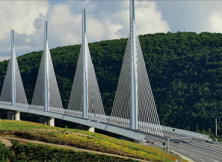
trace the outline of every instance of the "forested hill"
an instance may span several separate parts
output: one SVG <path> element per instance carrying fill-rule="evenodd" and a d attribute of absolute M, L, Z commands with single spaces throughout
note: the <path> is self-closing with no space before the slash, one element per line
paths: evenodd
<path fill-rule="evenodd" d="M 222 120 L 222 34 L 204 32 L 199 34 L 192 32 L 184 32 L 172 33 L 168 32 L 167 34 L 161 33 L 144 35 L 139 37 L 145 60 L 148 73 L 152 87 L 160 119 L 162 125 L 171 126 L 195 131 L 199 130 L 214 131 L 214 118 L 217 117 L 220 124 Z M 90 43 L 89 46 L 97 77 L 106 113 L 110 114 L 119 76 L 127 39 L 121 39 L 119 40 L 112 40 Z M 63 102 L 64 107 L 67 107 L 69 97 L 78 57 L 80 49 L 80 45 L 60 47 L 50 50 L 52 57 L 56 75 Z M 29 103 L 31 101 L 39 67 L 42 51 L 34 52 L 18 57 L 18 61 Z M 0 81 L 1 87 L 6 71 L 8 61 L 4 61 L 0 63 Z M 218 134 L 222 132 L 220 126 Z"/>

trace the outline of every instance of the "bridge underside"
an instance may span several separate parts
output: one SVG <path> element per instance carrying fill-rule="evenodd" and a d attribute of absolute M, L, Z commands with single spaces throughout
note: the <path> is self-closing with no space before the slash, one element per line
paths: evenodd
<path fill-rule="evenodd" d="M 58 119 L 67 121 L 80 124 L 81 125 L 83 125 L 96 128 L 102 130 L 116 134 L 135 140 L 139 141 L 143 141 L 146 135 L 140 132 L 136 132 L 135 130 L 133 130 L 126 128 L 116 126 L 105 123 L 99 122 L 100 121 L 89 120 L 72 116 L 67 115 L 54 112 L 47 112 L 42 110 L 42 111 L 38 108 L 35 109 L 35 107 L 31 106 L 27 109 L 28 108 L 23 108 L 13 107 L 9 105 L 0 105 L 0 108 L 3 109 L 11 111 L 17 111 L 21 112 L 34 114 Z"/>

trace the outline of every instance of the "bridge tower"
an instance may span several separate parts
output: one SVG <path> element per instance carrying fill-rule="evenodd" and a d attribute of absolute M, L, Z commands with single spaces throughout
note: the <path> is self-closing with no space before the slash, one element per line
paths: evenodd
<path fill-rule="evenodd" d="M 87 42 L 85 41 L 87 41 L 86 36 L 86 11 L 84 8 L 82 11 L 82 48 L 83 60 L 82 58 L 83 66 L 83 86 L 82 84 L 83 88 L 83 100 L 82 117 L 86 119 L 88 118 L 88 83 L 87 79 L 88 81 L 87 64 L 88 56 L 86 52 L 86 46 Z"/>
<path fill-rule="evenodd" d="M 101 121 L 105 121 L 106 119 L 101 97 L 98 84 L 97 81 L 95 72 L 90 53 L 88 45 L 88 43 L 86 35 L 86 11 L 87 10 L 83 9 L 82 14 L 82 45 L 80 51 L 78 60 L 74 79 L 71 93 L 69 101 L 68 108 L 69 110 L 73 110 L 75 112 L 75 116 L 81 117 L 87 119 L 97 120 Z"/>
<path fill-rule="evenodd" d="M 12 88 L 11 93 L 12 99 L 11 106 L 15 107 L 16 105 L 16 86 L 15 71 L 15 62 L 16 58 L 15 53 L 15 47 L 14 34 L 14 30 L 12 30 L 11 33 L 11 71 L 12 77 L 11 86 Z"/>
<path fill-rule="evenodd" d="M 45 21 L 44 28 L 44 49 L 42 57 L 36 83 L 34 92 L 31 104 L 35 106 L 38 110 L 40 109 L 45 111 L 58 112 L 63 112 L 63 109 L 62 102 L 56 78 L 51 56 L 48 45 L 48 23 L 49 22 Z M 54 118 L 52 118 L 40 117 L 40 122 L 43 123 L 47 123 L 52 126 L 54 126 Z"/>
<path fill-rule="evenodd" d="M 135 13 L 134 4 L 134 0 L 130 0 L 130 128 L 133 129 L 138 129 L 138 100 L 137 85 L 138 87 L 137 78 L 137 53 L 136 48 L 135 29 Z"/>
<path fill-rule="evenodd" d="M 112 117 L 109 123 L 121 126 L 154 134 L 162 136 L 162 128 L 161 130 L 158 114 L 156 108 L 154 99 L 144 59 L 138 36 L 137 35 L 135 21 L 135 7 L 134 0 L 130 0 L 130 29 L 129 36 L 125 52 L 118 84 L 114 101 L 113 108 L 111 114 Z"/>
<path fill-rule="evenodd" d="M 44 109 L 45 111 L 49 111 L 49 102 L 50 104 L 49 98 L 50 94 L 49 89 L 49 69 L 48 64 L 49 60 L 48 57 L 49 53 L 48 44 L 48 23 L 49 22 L 45 21 L 44 38 Z"/>
<path fill-rule="evenodd" d="M 28 104 L 22 81 L 22 80 L 19 69 L 17 60 L 16 58 L 15 47 L 14 30 L 11 30 L 11 58 L 9 61 L 9 62 L 5 79 L 3 85 L 0 100 L 1 104 L 11 105 L 13 107 L 17 107 L 28 108 Z M 8 117 L 6 118 L 11 119 L 20 120 L 20 112 L 18 111 L 9 111 L 7 115 Z"/>
<path fill-rule="evenodd" d="M 12 77 L 11 86 L 12 88 L 11 93 L 12 99 L 11 106 L 16 107 L 16 78 L 15 73 L 16 75 L 15 70 L 16 59 L 15 52 L 15 45 L 14 34 L 14 30 L 12 30 L 11 33 L 11 71 Z M 15 120 L 20 120 L 20 113 L 21 112 L 17 111 L 15 113 Z M 9 115 L 8 113 L 8 117 L 9 119 Z"/>

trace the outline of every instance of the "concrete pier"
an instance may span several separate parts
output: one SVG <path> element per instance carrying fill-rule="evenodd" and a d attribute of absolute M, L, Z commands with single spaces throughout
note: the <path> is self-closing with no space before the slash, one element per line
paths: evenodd
<path fill-rule="evenodd" d="M 93 127 L 88 127 L 88 131 L 91 132 L 95 132 L 95 128 Z"/>
<path fill-rule="evenodd" d="M 20 113 L 21 112 L 17 111 L 15 113 L 15 120 L 20 120 Z"/>

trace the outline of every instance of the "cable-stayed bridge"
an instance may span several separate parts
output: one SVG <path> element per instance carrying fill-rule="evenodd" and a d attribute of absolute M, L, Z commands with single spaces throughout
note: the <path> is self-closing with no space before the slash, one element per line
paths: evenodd
<path fill-rule="evenodd" d="M 81 124 L 91 128 L 93 127 L 131 138 L 137 140 L 143 140 L 146 133 L 162 137 L 163 133 L 160 123 L 149 79 L 136 29 L 135 20 L 134 1 L 130 0 L 130 29 L 121 71 L 112 110 L 111 116 L 106 116 L 104 110 L 99 88 L 97 81 L 95 72 L 88 45 L 86 33 L 86 13 L 83 9 L 82 26 L 82 45 L 80 51 L 68 106 L 67 110 L 63 107 L 59 90 L 48 45 L 48 27 L 47 22 L 45 22 L 44 45 L 44 49 L 39 69 L 36 83 L 31 105 L 28 104 L 17 61 L 15 50 L 14 32 L 12 29 L 11 58 L 8 67 L 6 76 L 4 81 L 0 98 L 0 108 L 8 110 L 12 110 L 8 114 L 9 119 L 14 117 L 15 120 L 20 120 L 20 112 L 24 112 L 41 115 L 46 118 L 40 118 L 42 123 L 46 121 L 52 126 L 54 126 L 54 119 L 60 119 Z"/>

